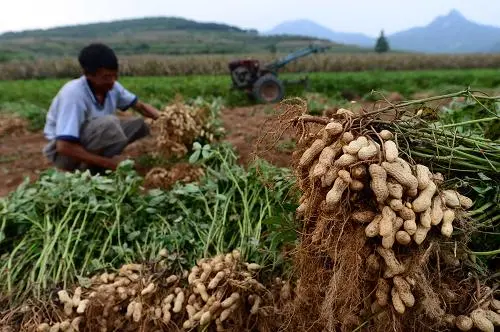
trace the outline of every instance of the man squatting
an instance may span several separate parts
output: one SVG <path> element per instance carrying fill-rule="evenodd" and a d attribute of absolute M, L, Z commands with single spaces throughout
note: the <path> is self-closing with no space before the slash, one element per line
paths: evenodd
<path fill-rule="evenodd" d="M 150 134 L 150 130 L 142 117 L 137 117 L 126 119 L 119 119 L 115 114 L 116 109 L 123 111 L 132 108 L 144 116 L 156 120 L 159 116 L 159 111 L 149 104 L 139 101 L 137 96 L 126 89 L 118 82 L 118 60 L 113 50 L 107 46 L 99 43 L 95 43 L 87 46 L 81 50 L 78 59 L 83 71 L 83 75 L 66 83 L 59 91 L 53 100 L 47 114 L 44 134 L 49 143 L 43 148 L 43 153 L 50 162 L 58 168 L 66 171 L 87 170 L 94 174 L 103 172 L 107 169 L 115 170 L 120 162 L 125 159 L 120 155 L 126 146 Z"/>

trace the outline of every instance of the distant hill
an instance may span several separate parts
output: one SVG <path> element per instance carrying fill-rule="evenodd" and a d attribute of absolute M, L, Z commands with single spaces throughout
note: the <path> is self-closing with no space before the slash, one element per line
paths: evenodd
<path fill-rule="evenodd" d="M 428 26 L 414 28 L 387 36 L 390 44 L 397 48 L 423 52 L 436 53 L 458 53 L 481 52 L 490 52 L 494 45 L 500 38 L 500 28 L 476 23 L 469 20 L 456 10 L 452 10 L 447 15 L 436 17 Z"/>
<path fill-rule="evenodd" d="M 470 21 L 457 10 L 451 10 L 447 15 L 439 16 L 427 25 L 422 27 L 416 27 L 385 36 L 389 42 L 391 49 L 403 51 L 433 53 L 459 53 L 482 52 L 491 52 L 498 49 L 497 44 L 500 38 L 500 27 L 489 26 Z M 377 39 L 361 34 L 336 32 L 311 21 L 303 20 L 283 22 L 264 34 L 285 34 L 303 35 L 328 39 L 334 42 L 357 45 L 365 47 L 373 47 Z"/>
<path fill-rule="evenodd" d="M 500 53 L 500 41 L 494 45 L 490 50 L 490 52 Z"/>
<path fill-rule="evenodd" d="M 247 30 L 225 24 L 215 23 L 203 23 L 176 17 L 151 17 L 145 18 L 113 21 L 109 22 L 86 24 L 16 32 L 10 32 L 0 35 L 0 60 L 7 60 L 13 58 L 27 58 L 61 56 L 75 56 L 82 47 L 92 41 L 102 41 L 113 47 L 118 54 L 126 55 L 143 54 L 215 54 L 258 53 L 275 51 L 282 52 L 288 52 L 304 47 L 312 43 L 331 44 L 333 51 L 355 52 L 366 51 L 357 46 L 346 46 L 308 36 L 262 36 L 255 30 Z"/>
<path fill-rule="evenodd" d="M 268 31 L 262 32 L 266 35 L 286 35 L 311 36 L 319 38 L 331 40 L 343 44 L 358 45 L 366 47 L 373 47 L 375 40 L 370 37 L 360 33 L 350 33 L 336 32 L 329 29 L 310 20 L 296 20 L 294 21 L 286 21 L 280 24 Z"/>
<path fill-rule="evenodd" d="M 251 33 L 256 34 L 256 31 L 246 30 L 233 26 L 217 23 L 206 23 L 198 22 L 177 17 L 153 17 L 149 18 L 121 20 L 108 22 L 84 24 L 43 29 L 28 30 L 17 32 L 8 32 L 0 35 L 0 40 L 5 40 L 21 38 L 34 38 L 39 37 L 44 38 L 63 38 L 68 37 L 75 38 L 94 38 L 108 36 L 112 36 L 116 34 L 123 34 L 153 31 L 175 30 L 196 31 L 228 32 Z"/>

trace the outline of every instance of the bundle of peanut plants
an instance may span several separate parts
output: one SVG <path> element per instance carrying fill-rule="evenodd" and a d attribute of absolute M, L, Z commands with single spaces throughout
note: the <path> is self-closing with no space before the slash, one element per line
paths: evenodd
<path fill-rule="evenodd" d="M 263 162 L 258 171 L 255 165 L 246 170 L 237 164 L 237 156 L 230 145 L 221 144 L 213 146 L 192 163 L 205 169 L 205 175 L 195 183 L 178 183 L 169 190 L 154 189 L 144 192 L 142 185 L 143 180 L 134 170 L 130 161 L 124 162 L 116 172 L 103 176 L 92 176 L 88 173 L 60 173 L 52 170 L 44 172 L 37 182 L 24 184 L 0 202 L 0 294 L 0 311 L 17 306 L 28 298 L 45 298 L 53 290 L 60 287 L 65 288 L 93 273 L 115 269 L 123 264 L 148 262 L 155 257 L 161 249 L 167 249 L 171 273 L 181 273 L 201 258 L 226 252 L 238 248 L 244 260 L 252 259 L 263 266 L 269 277 L 283 267 L 282 245 L 294 240 L 284 237 L 285 232 L 279 226 L 289 224 L 294 209 L 284 205 L 291 183 L 285 180 L 289 175 L 287 170 L 276 168 Z M 259 172 L 266 168 L 265 177 Z"/>
<path fill-rule="evenodd" d="M 43 302 L 31 299 L 22 306 L 9 312 L 0 318 L 0 323 L 5 331 L 38 331 L 42 332 L 79 331 L 185 331 L 202 329 L 212 331 L 233 331 L 244 328 L 254 328 L 260 331 L 274 331 L 280 326 L 279 309 L 290 296 L 289 284 L 277 278 L 267 287 L 262 284 L 261 265 L 244 261 L 240 252 L 237 250 L 198 260 L 189 271 L 182 273 L 172 273 L 172 262 L 168 260 L 169 252 L 162 248 L 155 259 L 146 264 L 128 263 L 115 270 L 96 274 L 74 285 L 54 290 L 50 300 Z"/>
<path fill-rule="evenodd" d="M 477 96 L 467 90 L 450 95 L 409 102 L 371 111 L 354 112 L 341 108 L 329 118 L 308 115 L 305 103 L 298 98 L 282 103 L 283 112 L 268 124 L 268 136 L 261 141 L 275 142 L 286 131 L 295 130 L 298 144 L 293 156 L 293 165 L 301 197 L 297 214 L 302 222 L 300 241 L 295 258 L 296 281 L 294 301 L 287 308 L 290 319 L 287 326 L 292 330 L 345 331 L 365 329 L 371 331 L 427 331 L 431 329 L 448 329 L 492 331 L 500 324 L 498 301 L 498 276 L 474 260 L 474 254 L 493 255 L 499 251 L 473 253 L 467 246 L 472 232 L 486 222 L 494 225 L 498 214 L 498 195 L 481 196 L 481 190 L 471 191 L 478 179 L 489 179 L 494 190 L 498 190 L 499 141 L 448 130 L 480 122 L 497 121 L 498 113 L 489 118 L 445 125 L 432 119 L 433 115 L 425 106 L 426 101 L 462 96 L 482 101 L 491 99 Z M 439 157 L 443 150 L 447 151 L 446 158 Z"/>
<path fill-rule="evenodd" d="M 217 121 L 220 110 L 222 106 L 220 98 L 208 103 L 200 97 L 189 103 L 184 101 L 180 95 L 177 95 L 174 101 L 165 106 L 161 111 L 159 119 L 152 123 L 152 129 L 155 134 L 156 145 L 154 153 L 166 158 L 173 157 L 181 158 L 187 154 L 195 140 L 204 143 L 210 143 L 221 136 L 224 132 L 224 129 Z"/>
<path fill-rule="evenodd" d="M 145 175 L 145 185 L 149 187 L 168 189 L 177 182 L 187 183 L 196 181 L 205 174 L 202 167 L 178 161 L 185 159 L 190 152 L 199 153 L 193 148 L 205 143 L 204 151 L 211 146 L 207 143 L 212 143 L 224 136 L 224 128 L 220 125 L 219 114 L 223 105 L 220 98 L 215 99 L 210 103 L 200 97 L 190 101 L 184 101 L 181 96 L 177 95 L 174 101 L 165 106 L 160 113 L 160 117 L 151 124 L 155 143 L 152 151 L 148 151 L 149 157 L 158 160 L 175 162 L 169 167 L 165 165 L 154 167 Z"/>

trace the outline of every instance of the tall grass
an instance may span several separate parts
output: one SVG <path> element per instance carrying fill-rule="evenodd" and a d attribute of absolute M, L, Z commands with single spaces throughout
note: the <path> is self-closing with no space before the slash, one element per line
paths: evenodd
<path fill-rule="evenodd" d="M 435 55 L 395 53 L 384 54 L 362 53 L 329 53 L 308 56 L 291 63 L 282 69 L 282 72 L 292 73 L 305 72 L 350 72 L 380 70 L 386 71 L 403 70 L 471 69 L 478 69 L 483 68 L 498 69 L 500 65 L 500 54 Z M 190 75 L 210 75 L 229 74 L 228 62 L 235 59 L 251 57 L 267 63 L 285 54 L 275 55 L 267 54 L 232 55 L 195 55 L 165 56 L 155 55 L 125 56 L 121 57 L 121 71 L 124 76 L 167 76 Z M 81 71 L 75 58 L 64 57 L 34 60 L 27 60 L 11 61 L 0 64 L 0 80 L 54 78 L 65 78 L 78 76 Z"/>

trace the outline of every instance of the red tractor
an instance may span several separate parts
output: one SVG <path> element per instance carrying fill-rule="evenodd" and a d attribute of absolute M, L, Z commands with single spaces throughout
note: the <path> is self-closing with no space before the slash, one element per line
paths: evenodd
<path fill-rule="evenodd" d="M 277 71 L 292 61 L 310 54 L 320 52 L 330 47 L 328 46 L 319 47 L 317 46 L 310 46 L 289 54 L 281 59 L 266 65 L 261 68 L 259 61 L 251 59 L 239 60 L 234 60 L 229 63 L 229 68 L 233 85 L 232 89 L 246 90 L 247 94 L 260 102 L 271 103 L 279 101 L 284 97 L 285 91 L 285 84 L 296 83 L 308 84 L 308 77 L 295 81 L 282 81 L 278 78 Z"/>

